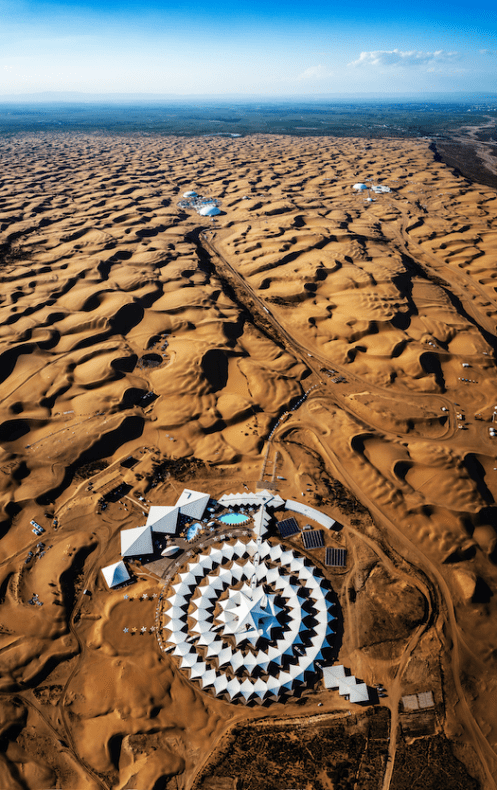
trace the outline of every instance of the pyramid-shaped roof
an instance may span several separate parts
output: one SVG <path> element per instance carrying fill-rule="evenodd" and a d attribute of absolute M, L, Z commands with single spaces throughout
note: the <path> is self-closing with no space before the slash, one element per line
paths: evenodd
<path fill-rule="evenodd" d="M 177 506 L 151 506 L 147 520 L 147 527 L 151 527 L 152 531 L 154 532 L 166 534 L 175 534 L 176 532 L 179 509 Z"/>
<path fill-rule="evenodd" d="M 131 578 L 123 561 L 122 560 L 110 565 L 102 568 L 102 573 L 109 588 L 115 587 L 128 581 Z"/>
<path fill-rule="evenodd" d="M 150 527 L 146 525 L 144 526 L 129 529 L 121 530 L 121 553 L 123 557 L 131 557 L 150 554 L 153 553 L 152 535 Z"/>
<path fill-rule="evenodd" d="M 176 503 L 176 507 L 178 507 L 181 514 L 197 519 L 201 519 L 209 501 L 211 495 L 188 489 L 184 489 Z"/>

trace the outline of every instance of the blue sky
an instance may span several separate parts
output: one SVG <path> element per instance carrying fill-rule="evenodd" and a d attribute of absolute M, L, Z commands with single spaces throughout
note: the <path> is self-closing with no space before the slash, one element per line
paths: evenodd
<path fill-rule="evenodd" d="M 497 17 L 494 0 L 479 0 L 478 4 L 456 0 L 372 1 L 284 0 L 204 0 L 67 0 L 0 0 L 0 94 L 48 91 L 123 92 L 198 94 L 246 93 L 272 96 L 316 94 L 447 91 L 470 91 L 497 92 Z"/>

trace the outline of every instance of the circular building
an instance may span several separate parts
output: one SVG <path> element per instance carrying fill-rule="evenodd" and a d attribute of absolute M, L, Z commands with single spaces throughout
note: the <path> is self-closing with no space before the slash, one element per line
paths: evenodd
<path fill-rule="evenodd" d="M 208 547 L 175 576 L 163 599 L 160 614 L 159 640 L 162 648 L 173 656 L 181 669 L 204 689 L 231 701 L 260 704 L 295 694 L 315 678 L 317 667 L 330 651 L 333 639 L 332 592 L 327 582 L 306 557 L 281 545 L 248 538 Z"/>
<path fill-rule="evenodd" d="M 215 216 L 221 213 L 219 208 L 214 204 L 206 204 L 198 209 L 198 214 L 202 216 Z"/>

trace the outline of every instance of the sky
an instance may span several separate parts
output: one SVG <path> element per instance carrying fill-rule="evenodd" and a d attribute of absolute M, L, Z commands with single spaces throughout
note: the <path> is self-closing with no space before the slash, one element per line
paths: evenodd
<path fill-rule="evenodd" d="M 74 91 L 92 93 L 243 94 L 282 96 L 352 93 L 497 92 L 497 17 L 494 0 L 451 0 L 344 0 L 229 0 L 65 0 L 0 0 L 0 95 L 52 91 Z"/>

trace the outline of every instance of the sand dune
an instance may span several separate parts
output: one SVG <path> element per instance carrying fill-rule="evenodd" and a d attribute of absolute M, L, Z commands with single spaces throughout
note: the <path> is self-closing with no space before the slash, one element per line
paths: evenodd
<path fill-rule="evenodd" d="M 278 474 L 280 494 L 317 505 L 340 521 L 354 563 L 375 544 L 377 571 L 356 584 L 357 607 L 341 592 L 346 631 L 341 659 L 368 682 L 392 679 L 407 694 L 420 679 L 406 658 L 401 681 L 396 668 L 408 649 L 429 663 L 428 682 L 443 691 L 446 707 L 440 722 L 473 773 L 485 781 L 497 767 L 497 721 L 494 700 L 497 515 L 497 440 L 489 434 L 497 389 L 494 355 L 497 329 L 495 190 L 468 182 L 434 159 L 426 141 L 364 140 L 251 136 L 243 139 L 41 134 L 2 138 L 0 346 L 0 562 L 0 686 L 5 702 L 1 727 L 10 745 L 0 764 L 0 786 L 18 788 L 152 787 L 160 776 L 177 777 L 177 787 L 189 788 L 198 768 L 239 709 L 201 693 L 158 650 L 151 627 L 160 580 L 140 569 L 129 599 L 106 589 L 99 568 L 118 559 L 120 527 L 144 524 L 144 501 L 171 505 L 182 483 L 220 495 Z M 222 213 L 214 222 L 177 206 L 183 192 L 191 188 L 220 200 Z M 401 597 L 412 602 L 412 615 L 379 640 L 381 613 Z M 115 479 L 126 482 L 130 496 L 102 507 L 102 496 Z M 350 188 L 358 180 L 392 188 L 368 201 Z M 461 700 L 460 671 L 474 692 Z M 45 526 L 43 539 L 32 535 L 31 518 Z M 140 461 L 132 470 L 122 465 L 131 455 Z M 426 658 L 436 641 L 440 659 Z M 312 394 L 291 411 L 312 386 Z M 29 603 L 35 593 L 44 606 Z"/>

